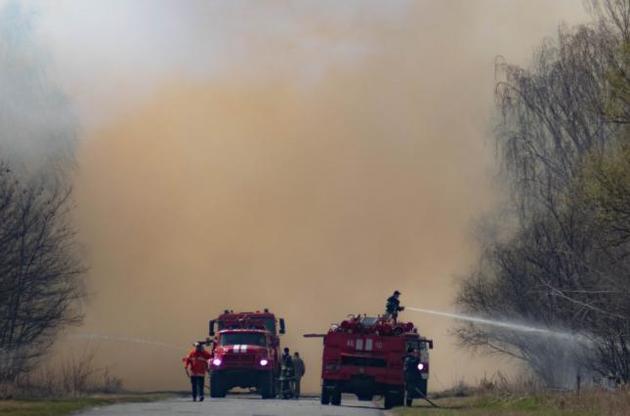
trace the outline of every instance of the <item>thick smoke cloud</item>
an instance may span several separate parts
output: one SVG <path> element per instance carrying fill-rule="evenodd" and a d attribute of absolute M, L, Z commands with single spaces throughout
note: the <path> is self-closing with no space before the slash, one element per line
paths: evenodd
<path fill-rule="evenodd" d="M 72 161 L 75 148 L 78 123 L 68 99 L 59 86 L 54 74 L 50 74 L 50 61 L 47 52 L 33 31 L 34 17 L 33 12 L 14 1 L 0 5 L 0 158 L 5 162 L 10 162 L 11 167 L 28 176 L 49 176 L 52 172 L 57 176 L 63 173 Z"/>
<path fill-rule="evenodd" d="M 304 332 L 322 331 L 349 313 L 379 314 L 390 291 L 400 289 L 406 304 L 451 310 L 455 275 L 464 271 L 476 257 L 470 222 L 492 204 L 493 151 L 486 138 L 493 104 L 493 65 L 496 54 L 504 54 L 513 62 L 525 62 L 542 36 L 552 35 L 559 20 L 582 19 L 580 1 L 512 1 L 329 2 L 213 2 L 91 2 L 59 1 L 54 9 L 42 3 L 42 30 L 53 52 L 67 91 L 78 104 L 81 119 L 87 126 L 78 154 L 79 169 L 76 178 L 77 218 L 91 267 L 89 285 L 92 295 L 83 332 L 154 340 L 178 346 L 205 336 L 208 320 L 225 308 L 254 309 L 268 307 L 287 319 L 289 331 L 283 342 L 301 351 L 307 362 L 307 390 L 317 390 L 321 344 L 301 337 Z M 159 389 L 186 387 L 179 357 L 170 348 L 100 340 L 97 347 L 102 364 L 112 364 L 130 388 Z M 404 313 L 437 341 L 432 363 L 434 388 L 443 388 L 464 377 L 473 379 L 498 367 L 461 353 L 448 335 L 451 322 Z"/>

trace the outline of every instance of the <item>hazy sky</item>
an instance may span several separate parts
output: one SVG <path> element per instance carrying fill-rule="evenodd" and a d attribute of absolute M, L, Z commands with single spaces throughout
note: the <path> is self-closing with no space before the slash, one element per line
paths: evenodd
<path fill-rule="evenodd" d="M 495 56 L 502 55 L 509 61 L 525 64 L 544 36 L 553 36 L 561 22 L 573 23 L 585 20 L 581 0 L 292 1 L 116 1 L 53 0 L 24 2 L 36 15 L 32 26 L 49 54 L 49 71 L 71 98 L 81 122 L 76 178 L 77 222 L 91 267 L 86 324 L 77 331 L 156 340 L 179 346 L 205 336 L 207 320 L 224 309 L 273 309 L 286 318 L 289 329 L 285 342 L 302 350 L 308 366 L 307 390 L 318 388 L 320 342 L 300 338 L 302 333 L 323 330 L 349 313 L 380 313 L 391 290 L 401 289 L 404 304 L 451 310 L 457 275 L 463 275 L 478 254 L 471 231 L 476 217 L 492 208 L 494 163 L 491 132 Z M 185 388 L 178 354 L 164 348 L 111 342 L 98 342 L 99 357 L 132 388 Z M 435 339 L 432 388 L 441 389 L 462 378 L 474 379 L 498 364 L 457 349 L 448 333 L 452 321 L 407 313 L 402 316 L 419 324 L 421 332 Z"/>
<path fill-rule="evenodd" d="M 476 0 L 457 0 L 430 1 L 422 0 L 357 0 L 353 1 L 317 0 L 286 1 L 208 0 L 133 0 L 86 1 L 74 0 L 24 0 L 25 7 L 33 11 L 36 31 L 50 48 L 58 75 L 81 106 L 87 119 L 98 118 L 94 107 L 106 105 L 108 111 L 121 106 L 120 89 L 129 94 L 145 94 L 165 79 L 177 77 L 192 79 L 232 76 L 249 79 L 287 74 L 293 81 L 308 83 L 316 80 L 332 67 L 353 65 L 372 54 L 380 54 L 383 48 L 405 54 L 408 46 L 395 36 L 405 36 L 410 15 L 414 13 L 415 25 L 421 26 L 416 53 L 426 52 L 426 60 L 435 59 L 435 53 L 445 44 L 457 45 L 460 52 L 487 50 L 489 55 L 503 54 L 513 61 L 524 61 L 540 37 L 553 35 L 558 23 L 579 21 L 585 18 L 581 0 Z"/>

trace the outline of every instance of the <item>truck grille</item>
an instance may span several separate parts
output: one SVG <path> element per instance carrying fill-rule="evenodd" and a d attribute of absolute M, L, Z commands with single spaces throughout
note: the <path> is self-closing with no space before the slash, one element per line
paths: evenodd
<path fill-rule="evenodd" d="M 348 356 L 342 356 L 342 365 L 356 366 L 365 367 L 382 367 L 380 368 L 386 367 L 386 361 L 385 359 L 370 357 Z"/>
<path fill-rule="evenodd" d="M 223 359 L 224 363 L 229 364 L 238 364 L 247 365 L 255 363 L 255 355 L 245 354 L 240 353 L 238 354 L 226 354 Z"/>

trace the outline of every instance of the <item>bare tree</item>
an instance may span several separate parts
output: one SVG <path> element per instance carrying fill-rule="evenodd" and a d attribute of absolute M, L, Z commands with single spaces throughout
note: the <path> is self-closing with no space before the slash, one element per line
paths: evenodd
<path fill-rule="evenodd" d="M 65 326 L 78 323 L 81 319 L 80 304 L 83 294 L 81 277 L 85 270 L 75 245 L 75 232 L 69 221 L 70 189 L 48 184 L 44 186 L 33 181 L 21 182 L 6 165 L 1 165 L 0 170 L 0 383 L 12 382 L 17 375 L 30 369 L 49 348 L 59 330 Z"/>

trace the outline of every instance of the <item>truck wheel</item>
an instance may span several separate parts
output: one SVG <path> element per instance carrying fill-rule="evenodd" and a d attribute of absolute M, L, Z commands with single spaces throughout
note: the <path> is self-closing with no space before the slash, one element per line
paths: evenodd
<path fill-rule="evenodd" d="M 336 388 L 333 392 L 331 396 L 331 404 L 335 406 L 339 406 L 341 403 L 341 392 L 340 390 Z"/>
<path fill-rule="evenodd" d="M 211 373 L 210 380 L 210 396 L 213 398 L 218 398 L 225 397 L 226 393 L 226 389 L 224 387 L 221 379 L 217 373 Z"/>
<path fill-rule="evenodd" d="M 328 405 L 330 402 L 330 394 L 329 390 L 325 384 L 323 384 L 320 398 L 320 401 L 322 405 Z"/>
<path fill-rule="evenodd" d="M 384 401 L 384 405 L 385 409 L 390 409 L 397 406 L 402 406 L 404 403 L 404 391 L 391 391 L 385 393 Z"/>
<path fill-rule="evenodd" d="M 386 392 L 384 396 L 384 408 L 387 410 L 391 409 L 393 406 L 392 397 L 391 393 L 387 392 Z"/>
<path fill-rule="evenodd" d="M 262 399 L 269 399 L 274 397 L 273 390 L 273 376 L 270 374 L 262 377 L 260 385 L 260 390 Z"/>

